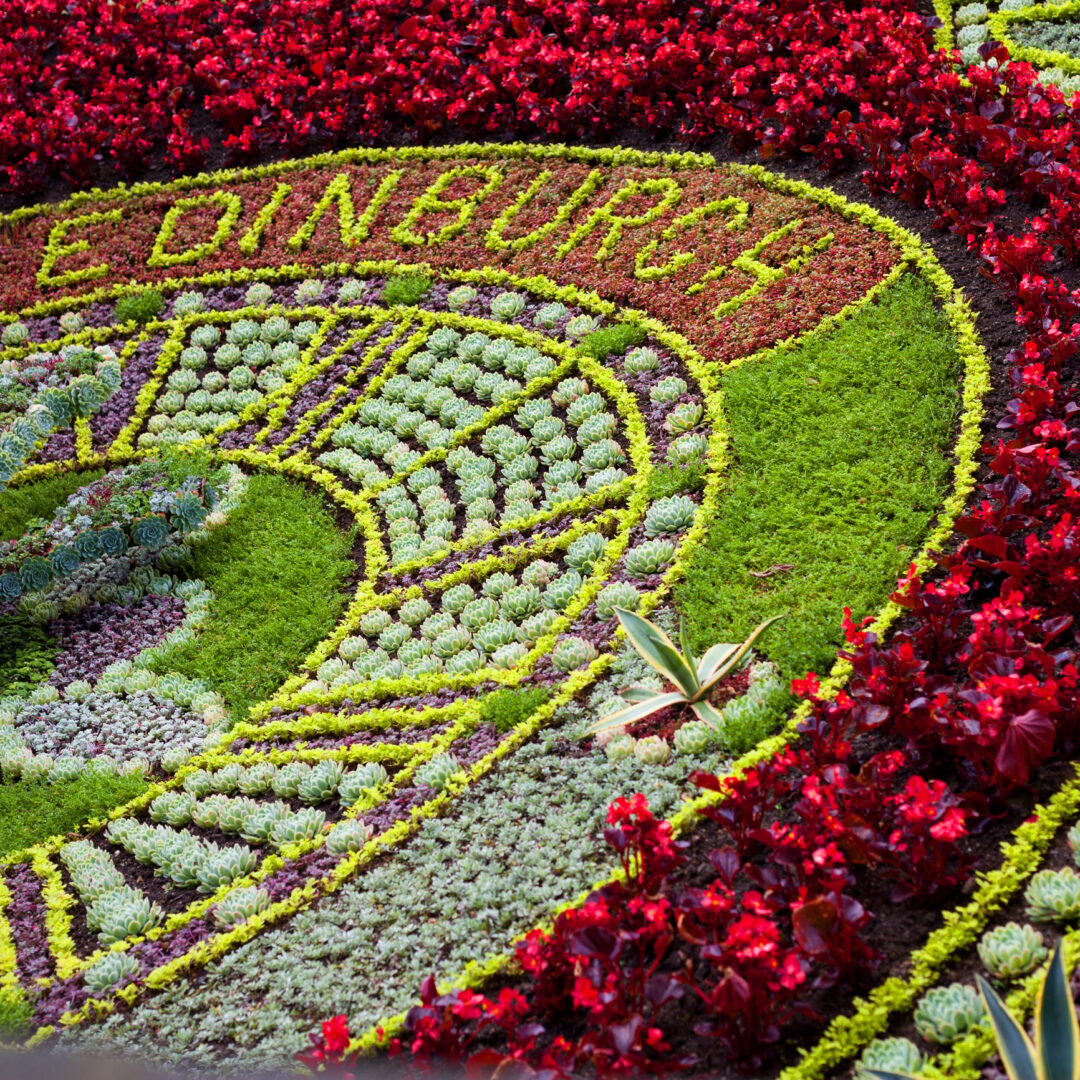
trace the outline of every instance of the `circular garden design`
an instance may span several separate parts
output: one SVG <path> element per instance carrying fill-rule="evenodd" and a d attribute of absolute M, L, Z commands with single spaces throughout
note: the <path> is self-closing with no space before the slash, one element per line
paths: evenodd
<path fill-rule="evenodd" d="M 0 1022 L 9 1045 L 49 1053 L 103 1052 L 210 1072 L 302 1066 L 342 1074 L 372 1060 L 410 1076 L 432 1068 L 536 1076 L 758 1075 L 798 1080 L 856 1075 L 1001 1076 L 979 971 L 1022 1019 L 1034 1006 L 1045 967 L 1072 962 L 1080 878 L 1071 867 L 1080 792 L 1070 774 L 1074 703 L 1071 481 L 1059 475 L 1074 447 L 1067 377 L 1072 293 L 1044 275 L 1071 214 L 1062 165 L 1047 201 L 1056 214 L 1019 239 L 987 226 L 1006 198 L 989 174 L 1002 111 L 976 95 L 1059 95 L 987 46 L 961 86 L 948 66 L 933 74 L 980 116 L 981 163 L 916 157 L 919 135 L 861 142 L 869 182 L 936 209 L 1020 299 L 1024 345 L 983 342 L 954 247 L 943 265 L 899 202 L 842 197 L 828 183 L 704 153 L 505 142 L 342 150 L 21 204 L 0 221 Z M 955 10 L 937 34 L 968 50 L 1043 9 Z M 931 62 L 931 27 L 886 8 Z M 772 129 L 753 132 L 771 157 L 794 150 Z M 839 146 L 851 111 L 812 147 Z M 900 160 L 922 171 L 909 191 Z"/>

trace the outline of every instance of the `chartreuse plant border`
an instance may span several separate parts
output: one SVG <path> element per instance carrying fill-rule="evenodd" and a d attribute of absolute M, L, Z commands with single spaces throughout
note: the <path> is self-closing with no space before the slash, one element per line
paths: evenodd
<path fill-rule="evenodd" d="M 989 386 L 988 363 L 962 295 L 921 240 L 871 209 L 757 167 L 729 166 L 729 170 L 773 191 L 815 202 L 885 235 L 899 251 L 899 261 L 884 282 L 808 332 L 794 335 L 768 351 L 791 349 L 842 324 L 906 272 L 916 272 L 930 284 L 954 335 L 964 385 L 951 491 L 915 565 L 929 568 L 929 552 L 945 543 L 972 490 L 983 395 Z M 338 888 L 375 857 L 416 831 L 424 819 L 441 813 L 458 794 L 542 728 L 557 711 L 610 666 L 611 653 L 563 679 L 556 694 L 505 736 L 498 746 L 406 818 L 338 862 L 335 868 L 234 929 L 214 934 L 110 998 L 92 999 L 60 1020 L 66 1026 L 112 1011 L 118 999 L 130 1003 L 147 989 L 159 989 Z M 709 452 L 719 467 L 727 450 L 718 375 L 686 339 L 640 310 L 619 307 L 587 290 L 558 284 L 545 277 L 521 277 L 490 269 L 439 273 L 426 263 L 366 262 L 220 272 L 159 282 L 161 289 L 350 273 L 356 275 L 425 273 L 459 282 L 516 286 L 640 328 L 676 353 L 702 387 L 713 428 Z M 569 618 L 586 606 L 626 544 L 628 527 L 644 513 L 651 463 L 641 417 L 627 388 L 601 365 L 564 348 L 564 359 L 582 369 L 622 414 L 639 483 L 618 492 L 620 503 L 590 495 L 564 509 L 574 513 L 591 509 L 601 516 L 530 548 L 530 553 L 563 548 L 579 533 L 610 521 L 616 532 Z M 586 163 L 715 167 L 710 156 L 516 145 L 350 152 L 121 190 L 119 197 L 268 175 L 344 161 L 452 160 L 457 157 L 549 159 L 555 157 Z M 142 796 L 109 813 L 107 821 L 145 808 L 155 796 L 178 785 L 195 769 L 231 762 L 310 760 L 343 755 L 336 750 L 262 749 L 258 743 L 277 732 L 322 734 L 352 723 L 378 730 L 403 718 L 376 707 L 359 717 L 339 718 L 332 723 L 318 714 L 284 725 L 269 714 L 275 704 L 290 709 L 315 702 L 299 674 L 232 732 L 257 743 L 232 755 L 224 744 L 194 759 L 166 783 L 154 782 Z M 383 603 L 371 584 L 388 566 L 368 499 L 354 496 L 326 470 L 304 459 L 250 449 L 220 452 L 220 457 L 312 482 L 354 512 L 367 539 L 366 579 L 334 633 L 304 663 L 309 672 L 330 655 L 366 610 Z M 468 697 L 450 706 L 414 713 L 412 722 L 450 725 L 424 744 L 349 748 L 345 760 L 391 760 L 404 766 L 393 782 L 352 807 L 347 816 L 361 814 L 409 779 L 422 762 L 476 728 L 481 718 L 478 703 Z M 105 952 L 78 959 L 70 937 L 69 898 L 48 856 L 63 842 L 61 838 L 0 860 L 0 865 L 32 860 L 52 901 L 45 919 L 60 976 L 82 970 Z M 326 308 L 319 331 L 303 355 L 298 372 L 286 386 L 245 410 L 232 427 L 265 417 L 272 430 L 280 423 L 289 395 L 328 361 L 316 358 L 338 315 Z M 264 860 L 255 872 L 168 919 L 144 937 L 154 940 L 208 911 L 227 891 L 263 880 L 287 859 L 321 847 L 322 837 L 289 846 Z M 721 475 L 718 467 L 709 475 L 698 512 L 660 588 L 645 599 L 647 611 L 683 572 L 720 498 Z M 179 318 L 126 329 L 138 340 L 162 330 L 172 333 L 136 406 L 136 418 L 145 415 L 180 348 Z M 792 740 L 808 710 L 797 709 L 782 732 L 762 742 L 733 765 L 734 776 L 769 758 Z M 104 457 L 92 455 L 87 430 L 79 440 L 81 464 L 117 464 L 143 456 L 131 441 L 137 426 L 132 424 Z M 469 688 L 482 680 L 468 676 L 455 679 L 389 681 L 366 688 L 376 699 L 399 692 L 423 693 L 428 686 Z M 50 314 L 123 295 L 132 286 L 120 285 L 35 305 L 22 315 Z M 434 582 L 439 589 L 495 568 L 518 565 L 527 557 L 524 546 L 450 573 Z M 476 985 L 508 966 L 507 954 L 476 961 L 451 985 Z M 671 820 L 680 834 L 692 826 L 700 809 L 720 796 L 705 794 L 688 802 Z M 0 984 L 13 979 L 14 947 L 0 938 Z M 838 693 L 850 671 L 845 662 L 836 662 L 821 692 Z M 901 612 L 891 601 L 877 615 L 873 629 L 883 634 Z M 65 465 L 29 466 L 19 477 L 25 481 L 65 469 Z M 535 647 L 519 677 L 553 644 L 557 629 Z M 95 191 L 72 197 L 63 207 L 73 209 L 107 193 Z M 525 386 L 514 402 L 554 382 L 557 374 Z M 405 328 L 396 340 L 398 352 L 419 346 Z M 400 1029 L 400 1015 L 381 1024 L 384 1039 Z M 373 1031 L 355 1041 L 357 1047 L 373 1047 L 381 1038 Z M 483 681 L 495 685 L 517 682 L 496 673 Z M 54 1032 L 45 1025 L 30 1041 L 36 1045 Z M 35 212 L 31 207 L 7 217 L 12 224 Z M 242 318 L 258 309 L 240 309 L 220 318 Z M 559 346 L 545 337 L 542 351 L 558 354 Z M 462 329 L 487 324 L 459 316 Z M 414 468 L 446 455 L 431 451 Z M 70 336 L 72 343 L 94 337 L 84 331 Z M 421 561 L 394 568 L 395 572 L 424 566 Z M 319 703 L 334 704 L 335 695 L 320 694 Z M 84 834 L 102 826 L 101 820 L 86 824 Z M 133 937 L 112 951 L 144 939 Z"/>

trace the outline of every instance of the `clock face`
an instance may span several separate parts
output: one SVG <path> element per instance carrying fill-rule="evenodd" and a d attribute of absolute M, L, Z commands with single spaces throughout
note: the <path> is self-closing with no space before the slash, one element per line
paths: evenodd
<path fill-rule="evenodd" d="M 966 450 L 953 460 L 958 433 L 977 425 L 978 362 L 955 345 L 971 328 L 932 256 L 894 225 L 825 193 L 693 156 L 473 148 L 455 152 L 356 152 L 245 173 L 89 196 L 13 217 L 0 242 L 7 273 L 0 285 L 0 474 L 10 499 L 68 475 L 70 499 L 0 551 L 0 617 L 59 643 L 40 672 L 0 689 L 9 729 L 4 777 L 41 771 L 144 770 L 152 785 L 106 828 L 90 826 L 85 840 L 53 839 L 8 859 L 6 887 L 53 929 L 34 975 L 60 990 L 33 996 L 37 1023 L 91 1016 L 90 999 L 224 952 L 361 874 L 559 718 L 561 709 L 609 682 L 620 645 L 616 607 L 670 618 L 671 606 L 693 608 L 692 637 L 735 640 L 768 614 L 796 615 L 800 627 L 770 654 L 787 677 L 829 656 L 844 603 L 873 614 L 968 481 Z M 304 587 L 343 598 L 329 621 L 270 686 L 241 700 L 189 662 L 223 608 L 191 563 L 228 531 L 258 477 L 314 494 L 352 537 L 348 571 Z M 894 362 L 881 367 L 844 328 L 858 318 Z M 921 304 L 928 327 L 898 326 L 880 313 Z M 928 359 L 905 345 L 932 331 L 951 345 Z M 898 472 L 883 484 L 874 436 L 886 445 Z M 714 769 L 736 756 L 720 743 L 701 749 Z M 235 654 L 264 646 L 251 629 L 228 644 Z M 9 926 L 17 955 L 32 942 L 22 924 Z"/>

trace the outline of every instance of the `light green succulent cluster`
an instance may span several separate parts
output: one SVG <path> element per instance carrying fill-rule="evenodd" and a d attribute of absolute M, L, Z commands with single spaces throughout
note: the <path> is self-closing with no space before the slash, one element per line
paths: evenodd
<path fill-rule="evenodd" d="M 244 767 L 235 762 L 214 771 L 196 770 L 184 778 L 183 792 L 166 792 L 151 803 L 151 818 L 182 826 L 192 820 L 203 827 L 223 826 L 219 819 L 226 806 L 247 807 L 268 805 L 252 802 L 255 797 L 272 794 L 280 798 L 299 798 L 306 803 L 315 804 L 331 801 L 338 793 L 338 787 L 353 774 L 347 774 L 343 764 L 332 759 L 314 763 L 292 762 L 279 767 L 265 761 Z M 249 798 L 226 804 L 219 799 L 212 801 L 206 797 L 238 794 Z M 385 770 L 377 766 L 360 766 L 359 772 L 375 769 L 381 783 L 386 777 Z M 229 809 L 226 818 L 229 823 L 236 821 L 234 809 Z M 186 814 L 187 820 L 170 820 L 169 813 L 182 816 Z M 237 827 L 225 830 L 241 832 L 238 822 Z"/>
<path fill-rule="evenodd" d="M 310 319 L 294 322 L 278 314 L 259 321 L 243 317 L 224 327 L 213 323 L 195 325 L 155 404 L 155 409 L 138 441 L 143 448 L 189 442 L 210 433 L 268 394 L 282 388 L 299 367 L 302 350 L 316 334 L 319 325 Z"/>
<path fill-rule="evenodd" d="M 642 579 L 664 571 L 675 559 L 675 545 L 670 541 L 662 538 L 644 541 L 628 549 L 623 559 L 623 565 L 627 573 L 634 578 Z"/>
<path fill-rule="evenodd" d="M 918 1048 L 911 1040 L 899 1036 L 872 1040 L 861 1056 L 856 1066 L 856 1080 L 871 1080 L 870 1070 L 878 1070 L 916 1076 L 921 1072 L 925 1064 L 925 1060 Z"/>
<path fill-rule="evenodd" d="M 641 595 L 635 586 L 627 582 L 615 582 L 602 589 L 597 596 L 596 603 L 597 613 L 603 618 L 613 618 L 616 609 L 635 611 L 640 607 Z"/>
<path fill-rule="evenodd" d="M 1037 922 L 1050 922 L 1065 923 L 1080 920 L 1080 876 L 1072 867 L 1064 867 L 1059 870 L 1043 870 L 1033 876 L 1025 892 L 1028 917 Z"/>
<path fill-rule="evenodd" d="M 344 638 L 335 655 L 316 670 L 317 684 L 336 689 L 369 680 L 420 676 L 428 673 L 469 674 L 490 665 L 505 670 L 512 669 L 538 640 L 554 628 L 562 613 L 578 595 L 588 575 L 602 558 L 608 542 L 600 532 L 588 532 L 569 545 L 567 561 L 572 567 L 565 569 L 550 561 L 539 558 L 514 574 L 503 571 L 493 573 L 477 584 L 458 583 L 437 596 L 415 598 L 400 605 L 395 614 L 390 608 L 372 608 L 359 619 L 359 634 Z M 563 646 L 558 663 L 569 663 L 568 671 L 588 663 L 596 656 L 593 647 L 574 638 L 575 643 Z M 637 606 L 638 594 L 632 585 L 614 586 L 607 599 Z"/>
<path fill-rule="evenodd" d="M 633 750 L 633 754 L 638 760 L 647 765 L 662 765 L 668 761 L 671 753 L 670 748 L 666 741 L 659 736 L 647 736 L 636 740 Z"/>
<path fill-rule="evenodd" d="M 551 661 L 556 670 L 563 672 L 568 672 L 585 668 L 598 657 L 598 651 L 593 643 L 584 638 L 573 636 L 567 636 L 560 639 L 556 644 L 551 655 Z"/>
<path fill-rule="evenodd" d="M 373 827 L 358 819 L 347 819 L 336 825 L 328 835 L 326 842 L 326 848 L 329 853 L 340 856 L 352 852 L 359 851 L 373 834 Z"/>
<path fill-rule="evenodd" d="M 110 823 L 107 832 L 110 840 L 124 848 L 140 863 L 153 867 L 156 873 L 183 888 L 196 888 L 205 893 L 215 892 L 217 888 L 253 871 L 258 864 L 258 856 L 247 848 L 223 848 L 214 843 L 201 840 L 189 832 L 162 826 L 150 825 L 122 817 Z"/>
<path fill-rule="evenodd" d="M 985 933 L 978 946 L 978 951 L 981 961 L 992 976 L 1001 980 L 1011 980 L 1030 973 L 1044 961 L 1048 955 L 1042 934 L 1032 927 L 1011 922 Z"/>
<path fill-rule="evenodd" d="M 718 734 L 713 726 L 703 721 L 691 720 L 682 724 L 675 732 L 673 738 L 674 746 L 678 753 L 691 756 L 698 756 L 704 754 L 718 744 Z"/>
<path fill-rule="evenodd" d="M 130 981 L 138 976 L 140 972 L 139 962 L 127 952 L 110 952 L 86 969 L 84 976 L 85 985 L 92 991 L 103 992 Z"/>
<path fill-rule="evenodd" d="M 351 770 L 344 775 L 338 785 L 338 791 L 341 802 L 346 806 L 353 806 L 367 792 L 373 790 L 386 782 L 389 778 L 385 767 L 376 762 L 362 764 Z"/>
<path fill-rule="evenodd" d="M 270 905 L 270 894 L 264 889 L 254 885 L 233 890 L 214 906 L 213 915 L 218 925 L 231 928 L 245 922 L 266 910 Z"/>
<path fill-rule="evenodd" d="M 443 753 L 436 755 L 417 769 L 415 775 L 417 783 L 424 784 L 440 792 L 444 790 L 452 778 L 462 773 L 462 767 L 451 753 Z"/>
<path fill-rule="evenodd" d="M 107 853 L 86 841 L 77 841 L 64 845 L 59 855 L 67 868 L 73 885 L 85 907 L 87 925 L 104 944 L 111 944 L 131 936 L 143 934 L 158 924 L 164 916 L 162 910 L 138 890 L 129 886 Z"/>
<path fill-rule="evenodd" d="M 913 1021 L 920 1036 L 928 1042 L 938 1045 L 948 1045 L 956 1041 L 983 1018 L 985 1011 L 981 998 L 973 987 L 958 982 L 945 986 L 935 987 L 920 999 L 913 1014 Z"/>
<path fill-rule="evenodd" d="M 512 340 L 475 332 L 463 336 L 449 327 L 439 327 L 428 336 L 426 349 L 409 356 L 403 369 L 390 376 L 375 396 L 362 402 L 354 418 L 336 429 L 331 438 L 335 449 L 322 453 L 319 462 L 340 472 L 367 489 L 412 468 L 425 451 L 448 447 L 458 433 L 481 422 L 486 412 L 484 405 L 476 405 L 472 398 L 493 407 L 521 392 L 526 383 L 552 373 L 557 361 L 533 348 L 516 345 Z M 426 542 L 435 551 L 446 527 L 435 524 L 440 521 L 437 506 L 430 518 L 433 527 L 424 533 L 400 524 L 391 539 L 396 561 L 418 557 L 416 549 Z"/>
<path fill-rule="evenodd" d="M 692 522 L 697 511 L 697 505 L 688 495 L 676 495 L 656 500 L 647 511 L 645 519 L 645 531 L 647 536 L 651 538 L 674 535 L 687 529 Z"/>
<path fill-rule="evenodd" d="M 450 451 L 445 460 L 456 490 L 447 490 L 438 471 L 430 467 L 414 471 L 406 484 L 384 488 L 379 497 L 394 564 L 440 555 L 455 539 L 479 540 L 498 528 L 587 494 L 593 494 L 625 478 L 625 454 L 615 437 L 621 424 L 603 396 L 591 391 L 582 378 L 565 378 L 545 396 L 528 399 L 509 421 L 494 424 L 478 436 L 480 453 L 461 445 Z M 469 398 L 496 405 L 520 392 L 524 384 L 553 372 L 556 362 L 535 349 L 477 332 L 462 336 L 444 326 L 430 334 L 426 350 L 410 356 L 403 371 L 389 377 L 376 396 L 362 403 L 354 418 L 338 427 L 331 438 L 335 448 L 320 455 L 318 461 L 369 489 L 415 467 L 425 451 L 448 447 L 458 433 L 481 422 L 486 410 Z M 555 415 L 555 407 L 566 407 L 566 420 Z M 465 520 L 457 533 L 458 516 Z"/>

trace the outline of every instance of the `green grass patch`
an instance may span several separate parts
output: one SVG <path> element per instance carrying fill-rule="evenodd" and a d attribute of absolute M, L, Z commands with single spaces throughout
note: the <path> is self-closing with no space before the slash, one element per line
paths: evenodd
<path fill-rule="evenodd" d="M 341 585 L 354 566 L 349 556 L 356 530 L 341 531 L 318 495 L 277 475 L 260 474 L 249 479 L 246 496 L 225 525 L 194 552 L 192 572 L 207 583 L 215 597 L 205 629 L 191 642 L 162 660 L 159 671 L 174 670 L 193 678 L 201 678 L 223 695 L 235 718 L 241 718 L 252 704 L 270 695 L 284 679 L 295 672 L 314 645 L 330 632 L 348 603 Z"/>
<path fill-rule="evenodd" d="M 526 689 L 504 689 L 496 691 L 488 696 L 482 701 L 480 708 L 482 720 L 493 724 L 498 731 L 504 733 L 508 732 L 529 717 L 550 698 L 550 691 L 545 686 L 536 686 Z"/>
<path fill-rule="evenodd" d="M 741 641 L 763 618 L 785 611 L 790 616 L 767 631 L 759 650 L 777 662 L 786 676 L 828 669 L 841 639 L 840 622 L 845 604 L 859 617 L 876 611 L 921 545 L 951 484 L 950 450 L 960 407 L 960 370 L 955 337 L 924 280 L 907 275 L 832 333 L 819 335 L 800 346 L 733 369 L 722 379 L 733 455 L 717 515 L 675 595 L 694 647 L 700 651 L 718 641 Z"/>
<path fill-rule="evenodd" d="M 123 296 L 117 301 L 114 313 L 115 322 L 122 324 L 133 321 L 140 324 L 148 323 L 164 309 L 165 303 L 164 297 L 160 291 L 151 289 Z"/>
<path fill-rule="evenodd" d="M 433 284 L 431 278 L 422 274 L 408 274 L 391 278 L 384 287 L 381 296 L 382 302 L 387 305 L 394 305 L 411 306 L 419 302 L 428 292 Z"/>
<path fill-rule="evenodd" d="M 611 355 L 621 356 L 629 349 L 645 340 L 645 332 L 635 325 L 621 323 L 592 332 L 583 338 L 577 348 L 580 353 L 602 360 Z"/>
<path fill-rule="evenodd" d="M 656 469 L 651 475 L 648 482 L 647 496 L 650 501 L 682 493 L 697 491 L 704 487 L 707 474 L 706 462 L 701 462 L 683 466 L 663 466 Z"/>
<path fill-rule="evenodd" d="M 62 473 L 27 485 L 0 490 L 0 540 L 13 540 L 22 536 L 29 522 L 35 519 L 52 520 L 55 511 L 76 490 L 100 478 L 104 471 L 99 469 L 91 471 Z"/>
<path fill-rule="evenodd" d="M 0 854 L 6 854 L 70 831 L 79 825 L 133 799 L 145 791 L 148 783 L 141 777 L 84 775 L 78 779 L 54 783 L 24 782 L 0 784 Z"/>
<path fill-rule="evenodd" d="M 34 624 L 22 613 L 0 614 L 0 698 L 7 696 L 20 696 L 31 691 L 51 674 L 57 650 L 56 642 L 48 635 L 42 627 Z"/>

